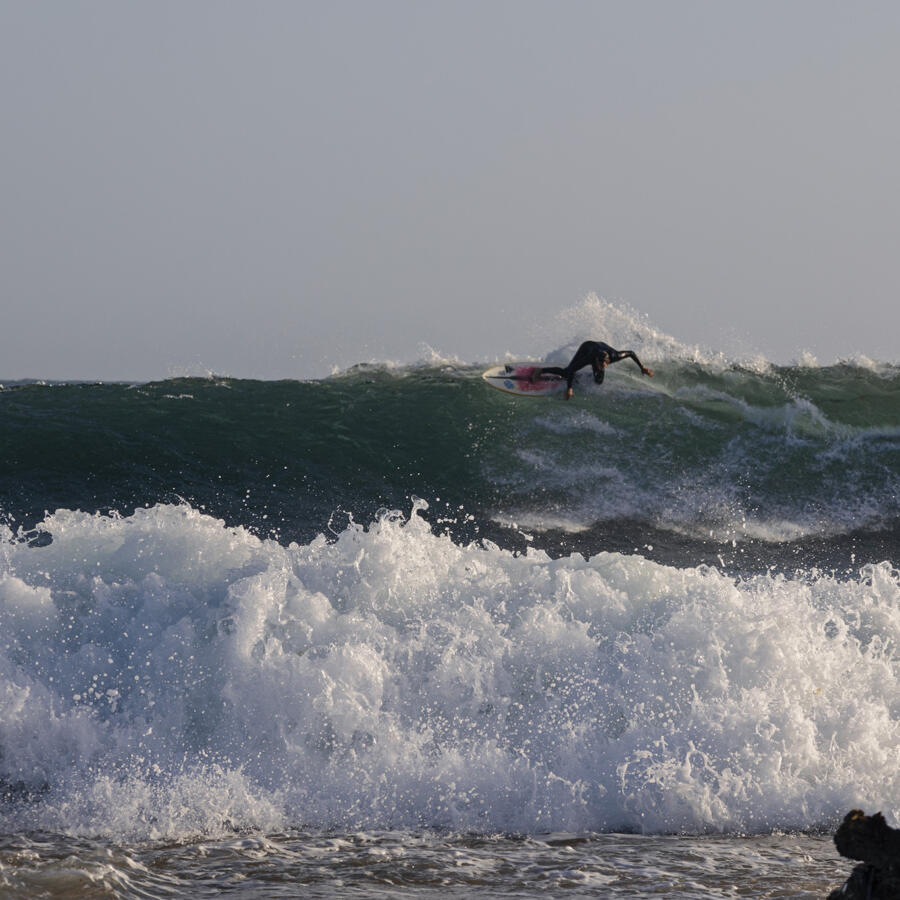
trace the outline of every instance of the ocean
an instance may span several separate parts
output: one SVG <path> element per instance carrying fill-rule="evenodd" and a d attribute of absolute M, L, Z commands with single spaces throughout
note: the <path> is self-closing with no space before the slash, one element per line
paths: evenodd
<path fill-rule="evenodd" d="M 900 813 L 900 367 L 859 358 L 832 365 L 732 361 L 636 336 L 630 344 L 657 373 L 649 380 L 628 360 L 611 367 L 602 387 L 582 378 L 572 401 L 510 397 L 484 385 L 479 373 L 495 361 L 360 365 L 316 380 L 264 382 L 213 376 L 134 384 L 5 382 L 0 393 L 0 897 L 410 896 L 825 897 L 853 868 L 836 854 L 830 835 L 848 809 L 882 810 L 894 826 Z M 547 357 L 565 362 L 577 340 Z"/>

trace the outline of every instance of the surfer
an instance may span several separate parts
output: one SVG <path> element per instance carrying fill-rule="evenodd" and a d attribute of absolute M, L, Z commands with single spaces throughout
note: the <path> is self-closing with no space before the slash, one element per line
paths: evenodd
<path fill-rule="evenodd" d="M 536 368 L 531 376 L 531 381 L 535 383 L 542 374 L 552 374 L 566 378 L 567 384 L 565 399 L 569 400 L 573 394 L 573 382 L 575 373 L 586 366 L 591 365 L 595 382 L 599 384 L 603 383 L 606 366 L 630 357 L 638 365 L 643 375 L 653 377 L 653 371 L 642 364 L 633 350 L 618 351 L 602 341 L 585 341 L 579 347 L 567 367 L 548 367 Z"/>

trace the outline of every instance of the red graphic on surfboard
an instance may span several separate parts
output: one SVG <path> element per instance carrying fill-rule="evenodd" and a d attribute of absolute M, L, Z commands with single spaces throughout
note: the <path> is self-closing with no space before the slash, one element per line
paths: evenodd
<path fill-rule="evenodd" d="M 549 374 L 541 375 L 532 381 L 533 373 L 541 367 L 528 363 L 515 363 L 491 368 L 484 372 L 482 377 L 488 384 L 497 389 L 509 393 L 522 396 L 548 396 L 556 393 L 565 387 L 566 381 L 558 376 Z"/>

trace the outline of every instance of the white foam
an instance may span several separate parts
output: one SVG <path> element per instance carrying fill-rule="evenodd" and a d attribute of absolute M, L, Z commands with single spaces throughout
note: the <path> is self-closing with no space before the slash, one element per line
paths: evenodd
<path fill-rule="evenodd" d="M 589 433 L 602 436 L 611 436 L 619 434 L 619 430 L 598 416 L 588 410 L 580 409 L 573 410 L 556 408 L 550 410 L 546 415 L 538 416 L 533 420 L 535 424 L 555 434 L 563 435 Z"/>
<path fill-rule="evenodd" d="M 839 357 L 828 365 L 835 366 L 844 366 L 861 369 L 883 377 L 890 378 L 896 377 L 898 365 L 896 361 L 892 362 L 875 360 L 861 353 L 843 357 Z M 808 351 L 803 351 L 792 361 L 792 365 L 801 368 L 819 369 L 824 367 L 815 355 Z"/>
<path fill-rule="evenodd" d="M 542 315 L 536 322 L 526 349 L 500 350 L 488 360 L 466 360 L 455 353 L 437 349 L 424 342 L 402 360 L 372 359 L 348 366 L 331 367 L 331 378 L 368 370 L 382 370 L 395 373 L 425 368 L 482 369 L 486 366 L 526 360 L 540 361 L 554 365 L 566 365 L 579 345 L 586 340 L 602 340 L 617 348 L 635 350 L 644 361 L 654 363 L 665 361 L 697 364 L 715 373 L 737 367 L 761 375 L 771 373 L 776 364 L 759 352 L 727 351 L 684 341 L 657 328 L 648 316 L 622 299 L 611 300 L 592 292 L 548 318 Z M 856 367 L 889 377 L 896 376 L 897 364 L 874 361 L 861 353 L 830 364 Z M 804 349 L 792 363 L 796 368 L 819 369 L 823 364 L 809 351 Z"/>
<path fill-rule="evenodd" d="M 565 342 L 548 356 L 548 361 L 565 365 L 583 340 L 601 340 L 619 349 L 632 349 L 648 361 L 671 360 L 691 361 L 711 366 L 722 366 L 730 363 L 723 354 L 704 349 L 697 345 L 686 344 L 654 327 L 647 316 L 622 301 L 613 302 L 590 292 L 579 302 L 562 311 L 548 330 L 552 342 Z"/>
<path fill-rule="evenodd" d="M 815 404 L 805 397 L 794 397 L 777 406 L 755 406 L 736 396 L 701 385 L 677 388 L 673 394 L 680 402 L 699 402 L 708 408 L 710 404 L 720 403 L 722 408 L 729 409 L 742 419 L 771 432 L 783 433 L 788 441 L 795 439 L 817 438 L 831 434 L 848 434 L 858 430 L 851 427 L 831 422 Z"/>
<path fill-rule="evenodd" d="M 441 369 L 447 371 L 457 371 L 469 368 L 474 364 L 465 362 L 457 356 L 444 353 L 422 342 L 418 349 L 418 358 L 412 362 L 384 359 L 374 359 L 344 367 L 332 366 L 330 374 L 330 378 L 341 378 L 369 372 L 383 372 L 398 376 L 425 370 Z"/>
<path fill-rule="evenodd" d="M 770 372 L 776 364 L 759 352 L 725 351 L 683 341 L 658 329 L 647 316 L 625 301 L 608 299 L 591 292 L 578 302 L 560 312 L 549 328 L 544 322 L 540 325 L 546 341 L 548 333 L 558 348 L 547 357 L 554 362 L 566 363 L 575 349 L 584 340 L 602 340 L 620 349 L 632 349 L 648 361 L 673 360 L 694 362 L 715 371 L 737 366 L 761 375 Z M 854 366 L 891 377 L 896 376 L 897 362 L 875 361 L 861 353 L 836 360 L 830 364 Z M 820 368 L 820 362 L 809 350 L 802 350 L 792 365 L 803 368 Z"/>
<path fill-rule="evenodd" d="M 367 529 L 352 525 L 335 539 L 285 548 L 182 506 L 160 506 L 121 518 L 58 511 L 43 525 L 54 537 L 48 546 L 5 543 L 0 576 L 0 775 L 6 784 L 44 793 L 0 811 L 5 827 L 173 838 L 234 827 L 339 826 L 346 828 L 439 826 L 495 831 L 676 830 L 761 830 L 820 826 L 852 806 L 882 809 L 895 822 L 900 809 L 896 748 L 900 735 L 900 575 L 886 562 L 844 582 L 812 572 L 800 580 L 768 575 L 738 582 L 712 569 L 676 569 L 613 554 L 552 560 L 539 551 L 517 556 L 490 545 L 461 547 L 431 532 L 420 516 L 387 515 Z"/>

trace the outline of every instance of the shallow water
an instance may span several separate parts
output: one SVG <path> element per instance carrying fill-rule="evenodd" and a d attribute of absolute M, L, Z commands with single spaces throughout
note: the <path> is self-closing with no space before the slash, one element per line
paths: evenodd
<path fill-rule="evenodd" d="M 583 835 L 497 836 L 447 835 L 425 832 L 325 833 L 292 832 L 183 843 L 122 844 L 44 834 L 8 837 L 0 843 L 0 894 L 6 898 L 130 898 L 217 897 L 250 898 L 327 897 L 496 896 L 526 898 L 567 897 L 797 898 L 821 900 L 848 877 L 852 865 L 838 856 L 829 835 L 703 836 Z"/>

